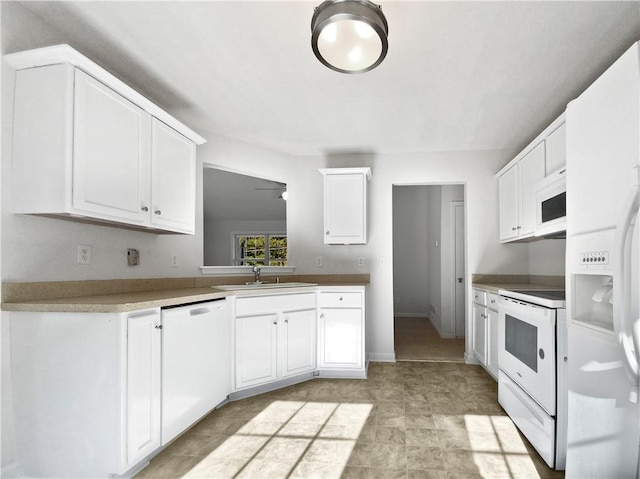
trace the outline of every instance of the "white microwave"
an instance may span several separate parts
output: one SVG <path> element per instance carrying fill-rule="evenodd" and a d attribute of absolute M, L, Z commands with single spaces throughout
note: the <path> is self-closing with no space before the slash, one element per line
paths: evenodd
<path fill-rule="evenodd" d="M 536 183 L 535 188 L 535 201 L 536 215 L 535 236 L 562 238 L 566 237 L 566 168 L 563 167 Z"/>

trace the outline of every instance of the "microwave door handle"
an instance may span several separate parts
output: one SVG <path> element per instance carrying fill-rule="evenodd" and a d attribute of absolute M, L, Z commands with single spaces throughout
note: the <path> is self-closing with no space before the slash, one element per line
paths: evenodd
<path fill-rule="evenodd" d="M 628 239 L 633 219 L 637 215 L 640 201 L 640 193 L 638 185 L 634 185 L 632 190 L 627 199 L 615 230 L 614 250 L 615 258 L 614 265 L 613 312 L 614 328 L 624 352 L 625 361 L 623 361 L 625 371 L 633 386 L 638 385 L 638 354 L 640 354 L 640 338 L 637 337 L 640 332 L 640 326 L 637 319 L 632 322 L 628 315 L 625 298 L 628 298 L 627 291 L 629 284 L 628 278 L 629 274 L 627 265 L 631 264 L 630 257 L 630 243 Z"/>

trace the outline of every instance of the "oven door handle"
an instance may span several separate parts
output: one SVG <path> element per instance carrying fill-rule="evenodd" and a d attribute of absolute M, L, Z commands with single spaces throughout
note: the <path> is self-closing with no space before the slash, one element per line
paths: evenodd
<path fill-rule="evenodd" d="M 520 301 L 505 297 L 501 297 L 499 300 L 499 311 L 501 310 L 510 315 L 522 321 L 537 327 L 542 325 L 555 326 L 556 322 L 555 315 L 549 314 L 549 309 L 554 309 L 529 305 Z"/>
<path fill-rule="evenodd" d="M 638 385 L 638 358 L 640 344 L 637 336 L 640 332 L 640 326 L 637 318 L 627 318 L 630 312 L 627 304 L 630 282 L 630 273 L 628 265 L 631 265 L 629 233 L 634 218 L 638 213 L 640 197 L 639 187 L 635 184 L 627 199 L 615 230 L 614 251 L 615 255 L 613 289 L 613 310 L 614 328 L 624 352 L 625 361 L 623 361 L 625 371 L 633 386 Z"/>

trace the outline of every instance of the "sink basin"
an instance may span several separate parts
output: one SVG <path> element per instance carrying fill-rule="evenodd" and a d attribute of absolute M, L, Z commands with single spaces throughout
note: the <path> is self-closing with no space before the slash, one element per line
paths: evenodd
<path fill-rule="evenodd" d="M 280 283 L 270 282 L 250 282 L 252 283 L 229 285 L 215 285 L 211 287 L 213 288 L 223 290 L 242 290 L 265 289 L 272 289 L 289 288 L 300 287 L 317 286 L 317 283 L 293 282 L 284 282 Z"/>

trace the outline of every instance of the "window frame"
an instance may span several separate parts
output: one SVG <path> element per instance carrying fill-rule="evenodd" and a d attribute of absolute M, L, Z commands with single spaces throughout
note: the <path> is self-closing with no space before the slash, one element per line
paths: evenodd
<path fill-rule="evenodd" d="M 270 231 L 262 232 L 233 232 L 231 235 L 232 259 L 233 266 L 254 266 L 246 263 L 254 260 L 250 258 L 242 258 L 240 255 L 240 247 L 239 238 L 244 237 L 259 237 L 261 236 L 265 238 L 265 258 L 257 258 L 257 260 L 263 259 L 263 263 L 260 267 L 288 266 L 288 236 L 286 232 L 276 231 Z M 271 251 L 269 246 L 270 238 L 276 236 L 280 236 L 286 238 L 287 242 L 285 250 L 286 250 L 286 254 L 284 258 L 275 258 L 271 256 Z M 271 262 L 280 262 L 285 264 L 272 265 Z"/>

